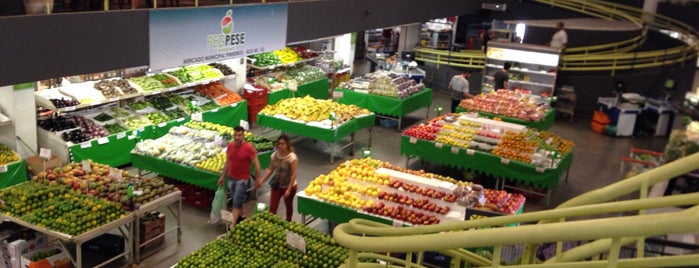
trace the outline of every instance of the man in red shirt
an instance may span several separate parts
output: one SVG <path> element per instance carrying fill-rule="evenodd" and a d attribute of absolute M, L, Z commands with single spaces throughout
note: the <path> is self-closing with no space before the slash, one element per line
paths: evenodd
<path fill-rule="evenodd" d="M 242 213 L 242 209 L 247 197 L 247 192 L 250 187 L 249 183 L 250 175 L 250 164 L 253 163 L 255 168 L 255 181 L 259 180 L 260 172 L 260 164 L 257 157 L 257 153 L 253 146 L 244 141 L 244 129 L 237 125 L 234 129 L 234 138 L 233 142 L 228 144 L 227 149 L 227 156 L 222 173 L 218 181 L 218 185 L 222 185 L 227 179 L 228 192 L 230 197 L 233 201 L 233 207 L 232 212 L 234 221 L 230 227 L 234 227 L 238 218 Z"/>

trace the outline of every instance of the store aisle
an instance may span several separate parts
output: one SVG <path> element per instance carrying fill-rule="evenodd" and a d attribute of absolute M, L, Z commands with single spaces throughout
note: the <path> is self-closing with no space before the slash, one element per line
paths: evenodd
<path fill-rule="evenodd" d="M 628 155 L 630 148 L 634 147 L 652 150 L 662 150 L 666 142 L 665 138 L 649 137 L 615 138 L 603 136 L 591 131 L 590 126 L 591 115 L 577 115 L 573 123 L 568 123 L 567 119 L 558 120 L 551 131 L 576 143 L 573 163 L 569 171 L 569 177 L 566 183 L 562 177 L 559 184 L 552 190 L 551 206 L 555 206 L 575 196 L 620 180 L 620 157 Z M 209 210 L 183 205 L 183 238 L 181 244 L 175 244 L 175 234 L 169 234 L 166 239 L 168 246 L 141 262 L 139 266 L 159 268 L 170 267 L 179 259 L 225 232 L 225 225 L 211 225 L 207 223 Z M 329 146 L 325 143 L 293 136 L 292 141 L 299 159 L 298 186 L 301 191 L 318 175 L 328 173 L 344 160 L 350 159 L 345 151 L 337 153 L 341 156 L 333 163 L 329 163 Z M 373 129 L 372 157 L 401 166 L 405 165 L 406 158 L 399 153 L 400 133 L 394 128 L 387 128 L 376 125 Z M 419 161 L 412 160 L 409 167 L 416 169 L 424 169 L 428 171 L 456 177 L 462 177 L 462 171 L 434 164 L 423 164 Z M 414 112 L 404 119 L 403 127 L 425 120 L 425 108 Z M 449 107 L 449 97 L 445 92 L 435 91 L 433 106 Z M 544 200 L 528 199 L 525 206 L 526 211 L 544 210 Z M 311 225 L 321 230 L 329 231 L 327 221 L 317 220 Z M 264 189 L 259 192 L 258 201 L 267 203 L 270 195 Z M 358 151 L 363 147 L 367 146 L 366 141 L 362 141 L 354 148 Z M 369 132 L 365 130 L 356 133 L 358 137 L 366 136 Z M 274 131 L 264 135 L 275 138 L 279 133 Z M 245 214 L 251 215 L 253 211 L 251 202 Z M 284 208 L 283 201 L 277 214 L 282 215 Z M 300 222 L 301 217 L 295 212 L 293 219 Z M 257 134 L 261 133 L 261 129 L 257 128 L 252 131 Z M 430 118 L 435 116 L 434 111 L 430 111 Z M 168 225 L 173 223 L 169 220 Z"/>

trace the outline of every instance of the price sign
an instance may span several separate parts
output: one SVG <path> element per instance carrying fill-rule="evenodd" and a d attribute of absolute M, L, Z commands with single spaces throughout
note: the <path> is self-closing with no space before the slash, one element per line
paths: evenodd
<path fill-rule="evenodd" d="M 186 119 L 184 118 L 179 118 L 175 120 L 178 122 L 182 122 Z"/>
<path fill-rule="evenodd" d="M 395 227 L 403 227 L 403 224 L 400 222 L 396 220 L 393 220 L 392 222 L 392 226 Z"/>
<path fill-rule="evenodd" d="M 219 108 L 214 108 L 216 109 L 212 109 L 211 112 L 215 113 L 219 111 Z"/>
<path fill-rule="evenodd" d="M 415 144 L 417 143 L 417 138 L 415 137 L 410 137 L 409 140 L 410 143 Z"/>
<path fill-rule="evenodd" d="M 238 102 L 237 102 L 230 104 L 230 107 L 236 107 L 238 104 Z"/>
<path fill-rule="evenodd" d="M 163 122 L 157 125 L 157 126 L 162 128 L 163 127 L 167 126 L 167 122 Z"/>
<path fill-rule="evenodd" d="M 64 111 L 72 111 L 76 110 L 76 106 L 67 106 L 69 107 L 64 107 Z"/>
<path fill-rule="evenodd" d="M 249 130 L 249 123 L 245 120 L 240 120 L 240 124 L 238 124 L 246 130 Z"/>
<path fill-rule="evenodd" d="M 436 144 L 435 142 L 435 147 L 438 148 L 443 148 L 443 144 L 438 142 Z"/>
<path fill-rule="evenodd" d="M 223 139 L 222 136 L 218 135 L 217 135 L 214 139 L 213 143 L 216 144 L 221 144 Z"/>
<path fill-rule="evenodd" d="M 335 91 L 334 90 L 333 95 L 332 97 L 336 99 L 340 98 L 344 98 L 343 97 L 344 92 L 340 91 Z"/>
<path fill-rule="evenodd" d="M 40 157 L 46 159 L 46 160 L 50 160 L 52 156 L 51 149 L 45 148 L 40 148 Z"/>
<path fill-rule="evenodd" d="M 459 148 L 457 147 L 451 147 L 451 152 L 454 154 L 458 154 L 459 150 Z"/>
<path fill-rule="evenodd" d="M 163 92 L 159 90 L 154 90 L 156 91 L 152 91 L 151 95 L 161 94 Z"/>
<path fill-rule="evenodd" d="M 287 244 L 291 246 L 293 248 L 297 249 L 302 252 L 306 253 L 306 244 L 305 239 L 301 236 L 293 232 L 287 230 L 286 234 L 286 238 Z"/>
<path fill-rule="evenodd" d="M 88 142 L 84 142 L 80 144 L 80 148 L 82 149 L 86 149 L 91 147 L 91 141 L 86 141 Z"/>
<path fill-rule="evenodd" d="M 473 155 L 475 154 L 475 150 L 471 149 L 467 149 L 466 151 L 467 155 Z"/>
<path fill-rule="evenodd" d="M 535 168 L 536 172 L 541 173 L 542 173 L 546 170 L 545 169 L 544 167 L 537 167 Z"/>
<path fill-rule="evenodd" d="M 97 141 L 98 144 L 101 145 L 108 143 L 109 143 L 109 141 L 108 137 L 101 137 L 103 138 L 99 138 Z"/>
<path fill-rule="evenodd" d="M 510 163 L 510 159 L 502 158 L 500 160 L 501 163 L 506 165 Z"/>
<path fill-rule="evenodd" d="M 126 137 L 126 133 L 122 132 L 123 133 L 119 133 L 116 135 L 116 139 L 121 139 L 125 137 Z"/>
<path fill-rule="evenodd" d="M 87 160 L 82 160 L 81 163 L 82 169 L 86 172 L 91 172 L 91 165 L 89 161 Z"/>
<path fill-rule="evenodd" d="M 122 170 L 118 169 L 119 168 L 110 167 L 109 172 L 109 178 L 115 179 L 116 181 L 121 182 L 123 177 L 121 176 L 123 175 Z"/>
<path fill-rule="evenodd" d="M 362 156 L 363 158 L 370 157 L 372 152 L 371 151 L 370 149 L 363 149 L 362 154 Z"/>
<path fill-rule="evenodd" d="M 134 135 L 130 135 L 129 137 L 128 135 L 128 140 L 132 140 L 136 138 L 136 136 Z"/>
<path fill-rule="evenodd" d="M 197 121 L 201 122 L 203 121 L 202 118 L 202 113 L 195 113 L 191 115 L 191 120 L 193 121 Z"/>
<path fill-rule="evenodd" d="M 8 170 L 8 168 L 6 164 L 5 165 L 1 165 L 0 168 L 0 173 L 6 173 Z"/>

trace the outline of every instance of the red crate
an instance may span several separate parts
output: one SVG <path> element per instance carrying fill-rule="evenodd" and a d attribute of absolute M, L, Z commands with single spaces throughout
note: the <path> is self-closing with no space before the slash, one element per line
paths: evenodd
<path fill-rule="evenodd" d="M 201 208 L 210 208 L 211 204 L 213 200 L 213 197 L 209 197 L 203 196 L 201 197 L 195 197 L 191 198 L 189 204 L 194 207 Z"/>
<path fill-rule="evenodd" d="M 243 96 L 242 96 L 247 102 L 248 107 L 257 107 L 261 105 L 266 105 L 268 100 L 268 90 L 263 88 L 257 87 L 262 90 L 254 91 L 244 89 L 243 92 Z"/>

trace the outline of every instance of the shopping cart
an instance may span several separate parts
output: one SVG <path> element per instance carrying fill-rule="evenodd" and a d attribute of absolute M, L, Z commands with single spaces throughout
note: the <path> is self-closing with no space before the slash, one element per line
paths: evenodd
<path fill-rule="evenodd" d="M 628 178 L 644 172 L 654 168 L 662 164 L 664 160 L 663 153 L 654 151 L 635 148 L 631 148 L 630 153 L 628 157 L 621 157 L 621 164 L 620 175 L 624 178 Z"/>

